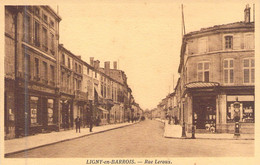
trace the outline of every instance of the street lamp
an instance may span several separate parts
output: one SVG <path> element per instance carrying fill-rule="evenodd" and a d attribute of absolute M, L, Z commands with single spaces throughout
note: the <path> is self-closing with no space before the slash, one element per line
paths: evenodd
<path fill-rule="evenodd" d="M 234 114 L 235 126 L 235 130 L 234 137 L 239 137 L 240 136 L 239 127 L 240 113 L 240 102 L 239 104 L 238 99 L 236 96 L 236 102 L 234 104 Z"/>
<path fill-rule="evenodd" d="M 185 124 L 184 117 L 184 103 L 183 105 L 183 109 L 182 107 L 183 111 L 183 118 L 182 131 L 182 137 L 185 138 L 186 138 Z M 182 101 L 183 103 L 185 100 L 185 98 L 183 98 Z"/>

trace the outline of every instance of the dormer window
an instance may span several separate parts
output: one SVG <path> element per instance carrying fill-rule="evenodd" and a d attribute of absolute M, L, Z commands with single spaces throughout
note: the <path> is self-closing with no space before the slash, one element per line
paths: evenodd
<path fill-rule="evenodd" d="M 225 49 L 232 49 L 233 47 L 233 36 L 225 36 Z"/>

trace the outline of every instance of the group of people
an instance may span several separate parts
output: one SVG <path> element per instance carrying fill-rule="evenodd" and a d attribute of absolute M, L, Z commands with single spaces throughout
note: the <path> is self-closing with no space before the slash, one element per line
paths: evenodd
<path fill-rule="evenodd" d="M 76 129 L 76 133 L 79 132 L 80 133 L 81 119 L 78 115 L 77 118 L 75 120 Z M 89 119 L 89 131 L 92 132 L 93 126 L 93 119 L 91 116 Z"/>

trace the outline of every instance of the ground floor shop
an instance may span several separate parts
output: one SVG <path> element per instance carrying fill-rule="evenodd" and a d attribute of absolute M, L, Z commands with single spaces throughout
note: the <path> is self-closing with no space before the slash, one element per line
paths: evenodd
<path fill-rule="evenodd" d="M 57 105 L 58 103 L 56 91 L 54 88 L 50 88 L 45 86 L 41 86 L 36 84 L 29 84 L 27 89 L 22 87 L 24 87 L 22 83 L 19 83 L 19 87 L 16 90 L 17 103 L 16 104 L 16 111 L 14 115 L 15 121 L 16 136 L 25 136 L 38 133 L 54 131 L 58 130 L 58 109 Z"/>
<path fill-rule="evenodd" d="M 235 121 L 234 119 L 236 111 L 239 116 L 240 133 L 254 133 L 255 114 L 255 110 L 254 87 L 247 86 L 239 87 L 231 87 L 209 86 L 211 84 L 202 84 L 207 86 L 202 88 L 200 83 L 200 88 L 196 87 L 192 88 L 188 88 L 182 100 L 181 118 L 182 122 L 184 121 L 188 127 L 186 128 L 190 133 L 192 125 L 194 125 L 196 129 L 196 132 L 207 133 L 234 133 L 235 129 Z M 239 103 L 239 109 L 234 109 L 234 105 L 235 101 Z"/>

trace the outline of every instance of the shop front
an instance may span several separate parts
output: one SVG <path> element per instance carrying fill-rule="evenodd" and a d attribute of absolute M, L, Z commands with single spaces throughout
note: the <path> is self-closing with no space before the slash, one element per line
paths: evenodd
<path fill-rule="evenodd" d="M 50 90 L 52 89 L 47 90 L 47 88 L 46 87 L 45 91 L 52 91 L 54 93 L 48 93 L 40 91 L 36 91 L 31 88 L 36 86 L 29 86 L 29 89 L 20 88 L 20 89 L 17 96 L 18 98 L 18 102 L 17 113 L 16 118 L 17 116 L 16 126 L 17 130 L 16 131 L 17 136 L 25 136 L 44 132 L 57 131 L 58 129 L 58 109 L 56 105 L 57 105 L 57 98 L 55 94 L 55 90 Z"/>

